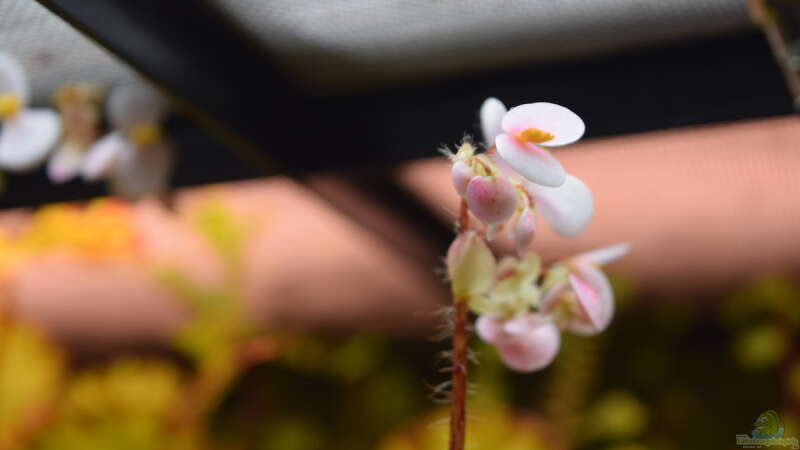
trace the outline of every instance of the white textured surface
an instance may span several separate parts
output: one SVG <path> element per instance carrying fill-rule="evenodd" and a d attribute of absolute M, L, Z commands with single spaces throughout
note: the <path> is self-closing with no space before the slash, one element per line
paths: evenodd
<path fill-rule="evenodd" d="M 487 68 L 520 62 L 545 61 L 681 39 L 720 34 L 750 27 L 744 0 L 317 0 L 214 0 L 222 9 L 281 58 L 308 82 L 323 84 L 354 84 Z"/>
<path fill-rule="evenodd" d="M 57 86 L 65 82 L 74 81 L 96 82 L 105 85 L 109 85 L 131 79 L 133 75 L 130 70 L 107 52 L 96 45 L 66 23 L 33 0 L 0 0 L 0 50 L 12 53 L 20 59 L 28 74 L 34 95 L 34 101 L 40 103 L 49 103 L 51 95 Z"/>

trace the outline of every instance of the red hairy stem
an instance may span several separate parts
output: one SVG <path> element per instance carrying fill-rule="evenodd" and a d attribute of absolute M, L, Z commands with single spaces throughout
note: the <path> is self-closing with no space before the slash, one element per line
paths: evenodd
<path fill-rule="evenodd" d="M 469 228 L 469 211 L 468 206 L 466 200 L 462 200 L 460 204 L 460 210 L 457 224 L 458 230 L 459 235 L 465 233 Z"/>
<path fill-rule="evenodd" d="M 466 422 L 466 402 L 468 359 L 467 350 L 468 338 L 467 323 L 468 319 L 467 312 L 467 302 L 463 299 L 455 299 L 453 313 L 452 361 L 451 385 L 452 393 L 450 428 L 450 450 L 463 450 L 465 442 Z"/>

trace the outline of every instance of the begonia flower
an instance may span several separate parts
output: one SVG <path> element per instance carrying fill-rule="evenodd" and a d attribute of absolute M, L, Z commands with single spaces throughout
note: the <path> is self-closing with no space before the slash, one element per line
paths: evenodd
<path fill-rule="evenodd" d="M 30 92 L 25 72 L 17 59 L 9 54 L 0 52 L 0 121 L 2 125 L 0 132 L 0 168 L 10 171 L 22 172 L 34 169 L 44 161 L 56 142 L 61 132 L 61 124 L 58 116 L 53 110 L 46 108 L 28 108 Z"/>
<path fill-rule="evenodd" d="M 97 140 L 99 132 L 101 90 L 91 85 L 80 83 L 69 83 L 59 88 L 54 96 L 55 102 L 61 114 L 63 133 L 61 141 L 49 159 L 47 166 L 47 173 L 51 182 L 58 184 L 64 183 L 79 175 L 84 156 L 93 143 Z"/>
<path fill-rule="evenodd" d="M 515 167 L 507 162 L 500 153 L 490 151 L 488 157 L 495 167 L 499 168 L 521 189 L 530 197 L 530 205 L 520 202 L 514 221 L 515 226 L 509 231 L 519 254 L 528 246 L 533 236 L 533 229 L 528 220 L 538 209 L 546 222 L 560 235 L 571 238 L 579 235 L 588 224 L 594 214 L 594 201 L 591 191 L 582 181 L 573 175 L 564 172 L 563 183 L 556 187 L 530 181 L 525 177 L 514 176 L 518 173 Z M 497 137 L 503 133 L 502 121 L 509 111 L 497 98 L 488 98 L 482 105 L 480 115 L 484 141 L 487 147 L 492 147 Z M 547 108 L 538 108 L 541 112 Z M 524 215 L 526 220 L 519 220 Z"/>
<path fill-rule="evenodd" d="M 544 186 L 557 187 L 565 181 L 565 172 L 561 165 L 545 147 L 563 146 L 577 141 L 585 133 L 585 125 L 579 116 L 563 106 L 545 102 L 530 103 L 518 106 L 500 115 L 505 108 L 501 102 L 494 98 L 489 98 L 483 104 L 480 112 L 482 129 L 487 145 L 493 144 L 504 161 L 518 173 L 530 181 Z"/>
<path fill-rule="evenodd" d="M 148 195 L 156 195 L 164 193 L 168 186 L 168 180 L 173 160 L 173 151 L 171 143 L 164 137 L 161 124 L 166 112 L 167 104 L 163 96 L 153 88 L 143 85 L 130 85 L 112 89 L 108 103 L 108 111 L 110 122 L 114 130 L 102 138 L 91 147 L 84 160 L 81 171 L 83 177 L 87 182 L 104 178 L 108 179 L 112 193 L 121 197 L 132 200 Z"/>
<path fill-rule="evenodd" d="M 551 268 L 543 283 L 544 295 L 542 299 L 540 311 L 547 314 L 552 314 L 561 328 L 582 335 L 593 335 L 601 332 L 607 328 L 614 314 L 614 295 L 609 280 L 600 267 L 616 260 L 626 254 L 629 249 L 629 244 L 617 244 L 577 255 Z"/>

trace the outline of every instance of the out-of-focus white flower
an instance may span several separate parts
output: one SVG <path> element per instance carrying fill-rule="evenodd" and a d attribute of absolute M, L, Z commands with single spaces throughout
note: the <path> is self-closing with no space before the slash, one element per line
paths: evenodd
<path fill-rule="evenodd" d="M 88 149 L 97 139 L 99 131 L 101 90 L 94 86 L 81 83 L 69 83 L 60 87 L 54 96 L 54 100 L 60 112 L 63 132 L 61 142 L 48 160 L 47 173 L 50 180 L 56 184 L 61 184 L 71 180 L 79 174 L 84 157 Z"/>
<path fill-rule="evenodd" d="M 107 178 L 113 194 L 132 200 L 148 195 L 157 195 L 166 192 L 173 159 L 173 150 L 169 141 L 164 137 L 161 122 L 166 112 L 167 104 L 164 97 L 152 87 L 144 85 L 129 85 L 112 89 L 108 102 L 108 112 L 113 131 L 102 138 L 91 147 L 84 160 L 81 169 L 82 176 L 87 182 Z"/>
<path fill-rule="evenodd" d="M 614 314 L 614 294 L 608 279 L 599 267 L 616 260 L 625 255 L 630 248 L 629 244 L 616 244 L 574 256 L 563 263 L 552 266 L 543 283 L 545 293 L 542 299 L 540 309 L 543 313 L 552 314 L 561 328 L 582 335 L 593 335 L 601 332 L 607 328 Z"/>
<path fill-rule="evenodd" d="M 53 110 L 45 108 L 28 108 L 30 92 L 25 73 L 19 61 L 10 54 L 0 52 L 0 121 L 2 125 L 0 132 L 0 168 L 10 171 L 22 172 L 34 169 L 44 161 L 56 142 L 61 132 L 59 117 Z"/>

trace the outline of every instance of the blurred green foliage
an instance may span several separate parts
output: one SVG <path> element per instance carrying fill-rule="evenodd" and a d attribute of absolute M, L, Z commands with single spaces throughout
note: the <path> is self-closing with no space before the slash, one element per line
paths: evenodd
<path fill-rule="evenodd" d="M 192 315 L 174 337 L 170 354 L 125 354 L 98 361 L 73 361 L 69 366 L 62 352 L 32 327 L 8 318 L 0 321 L 0 450 L 432 450 L 447 449 L 447 411 L 430 402 L 433 387 L 449 377 L 435 362 L 437 352 L 446 347 L 420 339 L 392 339 L 372 334 L 303 334 L 277 329 L 259 332 L 247 319 L 243 306 L 240 280 L 235 279 L 249 228 L 219 202 L 199 204 L 191 222 L 217 252 L 228 276 L 218 285 L 200 285 L 172 267 L 159 268 L 156 275 Z M 800 364 L 797 332 L 800 325 L 800 289 L 792 280 L 774 277 L 758 281 L 722 299 L 656 298 L 639 296 L 633 283 L 616 278 L 618 312 L 612 328 L 595 338 L 564 335 L 561 352 L 552 367 L 532 375 L 514 374 L 505 369 L 494 350 L 474 339 L 472 345 L 481 363 L 470 369 L 473 394 L 469 400 L 468 446 L 473 449 L 529 450 L 571 448 L 582 450 L 638 450 L 731 448 L 735 435 L 749 433 L 754 419 L 768 409 L 778 410 L 790 435 L 800 436 Z"/>

